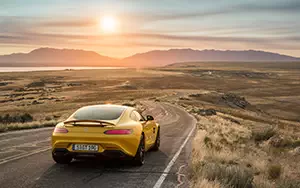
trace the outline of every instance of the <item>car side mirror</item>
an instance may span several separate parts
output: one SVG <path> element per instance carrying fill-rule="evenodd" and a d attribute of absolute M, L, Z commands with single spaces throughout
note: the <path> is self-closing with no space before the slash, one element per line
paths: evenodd
<path fill-rule="evenodd" d="M 154 120 L 153 116 L 149 115 L 146 116 L 147 121 L 149 121 Z"/>

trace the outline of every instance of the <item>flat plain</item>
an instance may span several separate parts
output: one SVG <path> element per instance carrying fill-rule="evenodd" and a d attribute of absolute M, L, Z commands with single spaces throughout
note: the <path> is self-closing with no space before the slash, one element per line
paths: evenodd
<path fill-rule="evenodd" d="M 142 69 L 90 70 L 74 70 L 0 73 L 0 111 L 1 121 L 0 130 L 5 131 L 27 127 L 36 128 L 40 126 L 53 126 L 58 122 L 63 120 L 81 106 L 96 104 L 126 104 L 141 107 L 141 101 L 168 102 L 183 107 L 198 119 L 197 131 L 194 142 L 189 180 L 194 187 L 252 187 L 286 187 L 299 186 L 300 173 L 299 169 L 300 149 L 300 63 L 286 63 L 214 62 L 203 62 L 199 63 L 179 63 L 160 68 Z M 18 117 L 24 113 L 28 114 L 33 118 L 25 123 L 18 121 Z"/>

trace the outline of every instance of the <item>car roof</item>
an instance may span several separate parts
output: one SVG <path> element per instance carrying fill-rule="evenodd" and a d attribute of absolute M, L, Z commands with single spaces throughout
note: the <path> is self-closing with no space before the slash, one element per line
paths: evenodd
<path fill-rule="evenodd" d="M 96 107 L 101 108 L 101 107 L 106 108 L 110 108 L 108 107 L 115 108 L 119 108 L 119 109 L 124 111 L 127 110 L 134 110 L 135 108 L 128 106 L 123 105 L 109 104 L 100 104 L 98 105 L 90 105 L 81 107 L 80 109 L 85 108 L 94 107 L 98 108 Z"/>
<path fill-rule="evenodd" d="M 131 108 L 128 106 L 119 105 L 111 104 L 100 104 L 98 105 L 90 105 L 82 107 L 82 108 L 89 107 L 106 107 L 104 108 L 110 107 L 124 109 Z"/>

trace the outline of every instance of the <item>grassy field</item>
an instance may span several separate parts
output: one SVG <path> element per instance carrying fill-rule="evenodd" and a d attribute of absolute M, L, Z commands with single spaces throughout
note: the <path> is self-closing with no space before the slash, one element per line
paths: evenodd
<path fill-rule="evenodd" d="M 113 103 L 122 104 L 126 103 L 137 104 L 142 100 L 153 100 L 172 103 L 183 107 L 198 119 L 198 130 L 194 140 L 192 164 L 189 178 L 193 187 L 300 187 L 300 164 L 300 63 L 228 63 L 208 62 L 206 63 L 181 63 L 161 68 L 147 69 L 106 70 L 74 70 L 14 73 L 0 73 L 0 131 L 51 126 L 66 118 L 77 109 L 82 106 L 93 104 Z M 25 113 L 31 116 L 26 122 L 21 118 Z"/>
<path fill-rule="evenodd" d="M 196 79 L 192 83 L 198 87 L 197 92 L 193 90 L 183 93 L 175 103 L 184 107 L 198 119 L 198 129 L 194 141 L 192 162 L 190 178 L 192 187 L 198 188 L 217 187 L 226 187 L 249 188 L 254 187 L 271 188 L 275 187 L 282 188 L 289 188 L 300 187 L 300 114 L 300 64 L 293 63 L 283 64 L 276 63 L 263 66 L 259 64 L 238 64 L 234 63 L 220 64 L 193 63 L 189 64 L 178 64 L 162 69 L 167 71 L 182 72 Z"/>
<path fill-rule="evenodd" d="M 146 83 L 147 80 L 158 76 L 152 71 L 147 71 L 141 70 L 130 69 L 126 70 L 75 70 L 57 71 L 10 73 L 0 73 L 0 86 L 1 91 L 0 98 L 0 116 L 3 117 L 8 114 L 12 117 L 27 113 L 33 116 L 33 121 L 48 125 L 49 120 L 55 122 L 63 120 L 73 113 L 79 107 L 91 104 L 116 103 L 122 104 L 129 101 L 148 98 L 155 95 L 158 96 L 163 95 L 163 92 L 155 89 L 150 89 L 144 88 L 143 79 Z M 2 121 L 2 131 L 8 127 L 31 127 L 32 123 L 25 123 L 13 122 L 4 126 Z M 160 76 L 167 75 L 167 73 L 161 73 Z"/>

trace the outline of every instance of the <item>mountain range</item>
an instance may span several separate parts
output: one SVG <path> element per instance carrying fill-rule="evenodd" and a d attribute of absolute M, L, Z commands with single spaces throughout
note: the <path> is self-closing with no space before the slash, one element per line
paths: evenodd
<path fill-rule="evenodd" d="M 216 61 L 220 62 L 224 61 L 239 62 L 255 62 L 259 61 L 263 62 L 294 61 L 300 61 L 300 58 L 274 53 L 262 51 L 246 50 L 248 51 L 234 51 L 228 50 L 224 51 L 218 50 L 204 50 L 182 49 L 159 50 L 149 51 L 150 52 L 136 54 L 132 56 L 121 59 L 119 59 L 103 56 L 95 52 L 91 51 L 69 49 L 39 48 L 27 53 L 15 53 L 8 55 L 0 55 L 0 66 L 74 66 L 111 66 L 138 67 L 161 66 L 179 62 L 191 62 Z"/>

